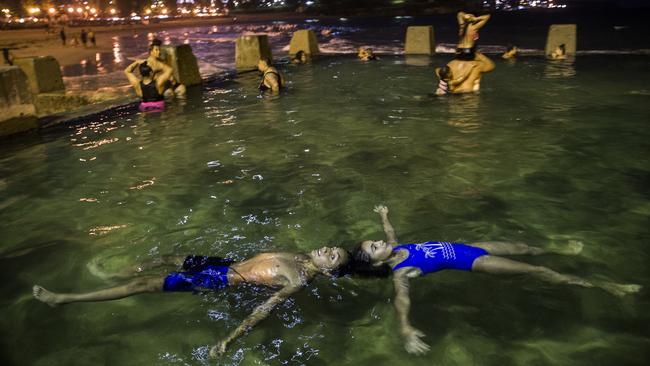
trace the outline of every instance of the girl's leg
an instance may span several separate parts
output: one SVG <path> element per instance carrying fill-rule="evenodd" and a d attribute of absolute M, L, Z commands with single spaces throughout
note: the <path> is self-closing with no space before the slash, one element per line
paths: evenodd
<path fill-rule="evenodd" d="M 594 287 L 598 287 L 617 296 L 622 296 L 628 293 L 638 292 L 642 286 L 631 284 L 619 284 L 607 282 L 599 282 L 589 281 L 579 277 L 571 275 L 561 274 L 546 267 L 533 265 L 508 259 L 490 255 L 486 255 L 478 258 L 473 262 L 472 271 L 479 272 L 499 274 L 527 274 L 544 281 L 557 284 L 561 284 L 576 285 L 589 288 Z"/>
<path fill-rule="evenodd" d="M 546 249 L 538 247 L 530 246 L 524 243 L 518 242 L 513 243 L 496 241 L 490 241 L 488 242 L 481 242 L 468 244 L 471 246 L 482 248 L 492 255 L 537 255 L 553 253 L 557 254 L 572 255 L 578 254 L 582 251 L 583 245 L 580 241 L 569 241 L 566 247 Z"/>
<path fill-rule="evenodd" d="M 166 275 L 161 276 L 137 278 L 123 285 L 101 290 L 86 293 L 74 294 L 67 294 L 51 292 L 38 285 L 33 286 L 33 294 L 35 298 L 52 306 L 74 302 L 84 302 L 105 301 L 118 299 L 142 293 L 155 292 L 162 292 L 164 281 Z"/>

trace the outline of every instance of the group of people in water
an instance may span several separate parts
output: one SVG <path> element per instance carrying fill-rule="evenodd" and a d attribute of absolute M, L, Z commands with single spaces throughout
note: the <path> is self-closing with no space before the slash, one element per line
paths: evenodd
<path fill-rule="evenodd" d="M 176 97 L 183 98 L 186 93 L 186 87 L 175 80 L 172 67 L 170 66 L 166 56 L 162 52 L 162 42 L 155 38 L 149 46 L 149 54 L 147 59 L 134 61 L 124 70 L 125 74 L 136 94 L 142 100 L 138 108 L 142 111 L 160 111 L 164 109 L 165 105 L 165 97 Z M 140 78 L 135 73 L 136 67 L 139 72 Z"/>
<path fill-rule="evenodd" d="M 405 349 L 411 354 L 423 354 L 430 348 L 422 339 L 424 333 L 413 326 L 409 319 L 411 305 L 409 280 L 428 274 L 449 269 L 494 274 L 523 274 L 545 282 L 601 289 L 618 296 L 640 291 L 640 285 L 590 280 L 557 272 L 544 266 L 533 265 L 510 259 L 505 256 L 550 254 L 577 255 L 582 251 L 583 244 L 572 240 L 565 247 L 549 249 L 524 244 L 494 241 L 478 242 L 469 244 L 431 241 L 399 244 L 393 227 L 388 217 L 389 209 L 380 204 L 373 209 L 379 215 L 386 240 L 366 240 L 349 249 L 325 246 L 307 253 L 274 252 L 260 253 L 246 260 L 237 262 L 226 258 L 195 255 L 183 256 L 163 256 L 153 261 L 128 268 L 109 276 L 129 280 L 120 285 L 84 293 L 58 293 L 49 291 L 38 285 L 33 286 L 33 297 L 52 306 L 78 302 L 109 301 L 143 293 L 217 291 L 243 284 L 263 285 L 279 289 L 258 307 L 222 340 L 210 349 L 210 356 L 216 357 L 224 353 L 230 343 L 268 316 L 272 309 L 304 287 L 318 275 L 331 277 L 352 276 L 388 277 L 391 273 L 395 296 L 394 304 Z M 460 12 L 458 16 L 460 38 L 455 58 L 445 66 L 435 69 L 439 79 L 438 94 L 470 92 L 479 90 L 481 75 L 494 69 L 494 63 L 476 49 L 479 31 L 489 19 L 489 15 L 477 16 Z M 142 98 L 141 110 L 153 110 L 163 108 L 166 94 L 180 96 L 185 95 L 185 87 L 174 80 L 172 68 L 161 54 L 161 43 L 153 40 L 147 60 L 136 60 L 126 68 L 125 73 L 138 96 Z M 261 58 L 257 66 L 262 75 L 259 90 L 278 92 L 284 84 L 283 77 L 267 58 Z M 371 49 L 360 49 L 358 55 L 363 62 L 377 59 Z M 292 61 L 297 64 L 308 62 L 308 55 L 300 50 Z M 152 269 L 163 266 L 176 268 L 162 275 L 150 274 Z M 507 50 L 504 58 L 514 57 L 517 52 L 516 46 Z M 134 75 L 137 68 L 141 77 Z"/>
<path fill-rule="evenodd" d="M 325 246 L 307 253 L 273 252 L 260 253 L 246 260 L 238 262 L 224 258 L 195 255 L 183 256 L 163 256 L 153 261 L 125 269 L 111 276 L 129 280 L 119 286 L 83 293 L 57 293 L 49 291 L 38 285 L 33 286 L 33 297 L 52 306 L 78 302 L 109 301 L 143 293 L 217 291 L 243 284 L 263 285 L 279 289 L 258 307 L 222 340 L 212 347 L 209 353 L 211 357 L 217 357 L 225 352 L 229 344 L 269 315 L 272 309 L 304 287 L 318 275 L 338 277 L 342 276 L 387 277 L 391 273 L 395 293 L 394 306 L 398 316 L 400 331 L 406 351 L 413 354 L 424 354 L 430 347 L 421 339 L 425 335 L 410 323 L 410 280 L 427 274 L 449 269 L 494 274 L 520 274 L 554 284 L 574 285 L 587 288 L 599 288 L 617 296 L 638 292 L 642 286 L 584 279 L 579 277 L 560 273 L 548 268 L 509 259 L 504 256 L 553 254 L 576 255 L 582 251 L 583 243 L 571 241 L 564 247 L 549 249 L 518 243 L 492 241 L 469 244 L 431 241 L 399 245 L 394 229 L 388 217 L 389 210 L 386 206 L 378 205 L 373 209 L 380 217 L 386 240 L 364 240 L 349 250 L 339 247 Z M 162 275 L 148 274 L 153 269 L 160 266 L 177 267 L 171 271 Z"/>
<path fill-rule="evenodd" d="M 444 66 L 435 68 L 435 72 L 438 82 L 435 94 L 440 95 L 476 92 L 480 90 L 480 86 L 482 75 L 495 69 L 495 64 L 487 57 L 477 50 L 477 42 L 479 38 L 479 31 L 491 19 L 489 14 L 477 16 L 463 12 L 458 12 L 457 19 L 459 28 L 458 33 L 459 37 L 454 58 Z M 175 95 L 181 97 L 185 95 L 185 87 L 174 80 L 173 73 L 169 72 L 170 65 L 165 61 L 165 56 L 161 52 L 161 42 L 155 38 L 150 46 L 150 54 L 146 60 L 137 60 L 126 68 L 125 73 L 136 94 L 141 98 L 140 111 L 159 111 L 164 108 L 165 96 L 169 97 Z M 262 74 L 258 89 L 263 92 L 268 91 L 274 94 L 279 93 L 283 86 L 284 82 L 282 74 L 274 67 L 270 59 L 264 57 L 259 60 L 257 68 Z M 371 48 L 362 47 L 358 49 L 357 57 L 364 62 L 378 59 Z M 547 57 L 560 60 L 566 58 L 566 49 L 564 44 L 560 44 Z M 309 55 L 300 49 L 290 61 L 295 64 L 303 64 L 309 62 Z M 515 46 L 509 45 L 501 58 L 511 60 L 515 58 L 520 50 Z M 136 67 L 140 73 L 140 79 L 135 74 Z"/>

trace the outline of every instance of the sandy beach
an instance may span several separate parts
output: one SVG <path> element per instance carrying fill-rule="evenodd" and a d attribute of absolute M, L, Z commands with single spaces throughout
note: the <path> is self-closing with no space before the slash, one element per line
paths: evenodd
<path fill-rule="evenodd" d="M 213 25 L 228 24 L 233 22 L 233 18 L 227 17 L 220 18 L 197 19 L 182 19 L 147 25 L 143 24 L 89 27 L 65 27 L 67 43 L 64 47 L 58 34 L 60 27 L 56 27 L 54 32 L 50 33 L 43 29 L 6 30 L 0 32 L 0 47 L 9 47 L 14 57 L 44 56 L 49 55 L 55 57 L 62 66 L 77 64 L 82 60 L 90 57 L 94 57 L 96 53 L 110 52 L 113 46 L 112 37 L 132 34 L 136 33 L 141 34 L 158 31 L 163 29 L 202 25 Z M 81 29 L 90 30 L 95 32 L 97 44 L 94 48 L 89 43 L 86 48 L 80 43 L 76 46 L 71 45 L 71 41 L 75 36 L 79 40 Z"/>
<path fill-rule="evenodd" d="M 77 64 L 82 60 L 93 57 L 98 53 L 109 52 L 113 49 L 112 37 L 118 36 L 129 35 L 136 33 L 143 35 L 165 29 L 193 26 L 203 26 L 233 24 L 238 22 L 261 21 L 274 20 L 279 18 L 286 19 L 302 19 L 307 15 L 292 13 L 276 13 L 274 14 L 247 14 L 228 17 L 178 19 L 145 25 L 141 24 L 106 26 L 78 27 L 65 27 L 67 42 L 66 46 L 62 46 L 59 36 L 59 27 L 54 27 L 54 32 L 48 33 L 44 28 L 38 29 L 8 30 L 0 31 L 0 47 L 9 47 L 14 57 L 42 56 L 49 55 L 55 57 L 62 66 Z M 83 45 L 72 46 L 70 42 L 75 36 L 79 39 L 80 29 L 91 29 L 96 35 L 97 47 L 83 47 Z"/>

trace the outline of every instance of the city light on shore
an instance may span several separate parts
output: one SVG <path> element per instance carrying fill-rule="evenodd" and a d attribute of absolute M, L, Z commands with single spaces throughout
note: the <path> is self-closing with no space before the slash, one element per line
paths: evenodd
<path fill-rule="evenodd" d="M 167 19 L 195 17 L 214 17 L 227 16 L 231 10 L 267 9 L 271 8 L 281 10 L 302 12 L 306 9 L 313 9 L 324 6 L 325 2 L 321 1 L 301 0 L 288 1 L 284 0 L 176 0 L 174 6 L 165 0 L 146 0 L 142 2 L 118 2 L 114 0 L 69 0 L 65 3 L 49 0 L 47 1 L 30 1 L 21 9 L 3 8 L 0 17 L 0 22 L 9 23 L 29 23 L 36 22 L 49 23 L 53 21 L 58 23 L 95 22 L 148 22 L 155 19 Z M 516 11 L 531 9 L 562 9 L 568 7 L 564 2 L 572 0 L 482 0 L 478 2 L 485 10 Z M 405 4 L 418 2 L 405 0 L 403 1 L 390 1 L 391 4 Z M 353 0 L 340 2 L 354 4 Z"/>

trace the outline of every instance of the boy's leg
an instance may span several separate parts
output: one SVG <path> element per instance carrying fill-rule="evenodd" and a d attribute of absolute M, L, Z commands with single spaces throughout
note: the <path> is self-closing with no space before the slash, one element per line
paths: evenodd
<path fill-rule="evenodd" d="M 123 285 L 101 290 L 86 293 L 72 294 L 55 293 L 49 291 L 38 285 L 33 286 L 33 294 L 35 298 L 52 306 L 74 302 L 84 302 L 105 301 L 119 299 L 137 294 L 163 291 L 163 286 L 166 275 L 161 276 L 137 278 Z"/>

